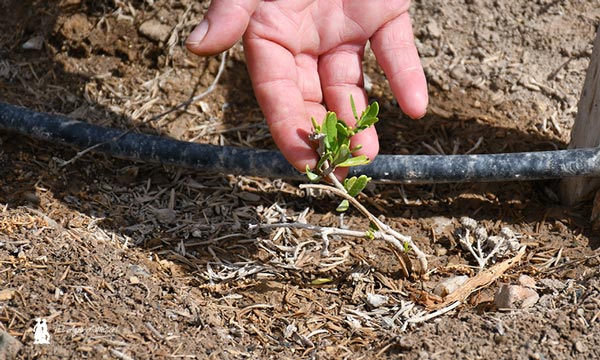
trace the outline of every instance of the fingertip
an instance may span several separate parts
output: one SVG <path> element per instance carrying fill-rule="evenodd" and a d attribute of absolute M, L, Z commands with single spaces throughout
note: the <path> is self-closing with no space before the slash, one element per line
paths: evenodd
<path fill-rule="evenodd" d="M 241 39 L 248 26 L 251 17 L 257 8 L 259 0 L 213 0 L 208 10 L 204 19 L 190 34 L 186 40 L 185 45 L 192 52 L 198 55 L 204 56 L 217 54 L 231 47 Z"/>
<path fill-rule="evenodd" d="M 201 44 L 207 33 L 209 28 L 209 23 L 207 19 L 204 19 L 200 24 L 196 26 L 192 32 L 191 32 L 186 40 L 185 44 L 188 49 L 192 52 L 201 55 L 202 51 Z"/>
<path fill-rule="evenodd" d="M 413 119 L 421 119 L 426 115 L 428 104 L 428 95 L 426 85 L 420 84 L 414 85 L 405 85 L 405 90 L 400 93 L 402 94 L 396 94 L 400 108 L 406 115 Z M 423 84 L 425 81 L 423 78 Z"/>
<path fill-rule="evenodd" d="M 313 170 L 317 165 L 317 155 L 315 150 L 311 148 L 308 144 L 298 144 L 290 146 L 292 144 L 286 143 L 278 143 L 278 147 L 284 156 L 292 166 L 301 172 L 305 172 L 307 167 Z"/>
<path fill-rule="evenodd" d="M 428 103 L 427 83 L 418 52 L 414 40 L 411 23 L 408 13 L 403 13 L 378 30 L 372 38 L 372 48 L 379 63 L 388 77 L 392 91 L 404 113 L 414 119 L 422 118 L 425 114 Z"/>

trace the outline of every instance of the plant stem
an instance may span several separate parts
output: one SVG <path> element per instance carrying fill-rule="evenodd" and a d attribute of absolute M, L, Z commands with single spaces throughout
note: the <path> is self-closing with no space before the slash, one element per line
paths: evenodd
<path fill-rule="evenodd" d="M 348 194 L 344 188 L 340 189 L 334 186 L 317 184 L 302 184 L 298 186 L 302 189 L 307 188 L 319 189 L 331 192 L 347 200 L 375 225 L 381 233 L 381 238 L 390 243 L 402 251 L 404 251 L 403 243 L 408 243 L 415 253 L 420 263 L 422 273 L 426 272 L 428 268 L 428 263 L 425 255 L 413 241 L 411 237 L 400 234 L 384 223 L 372 214 L 357 200 Z"/>

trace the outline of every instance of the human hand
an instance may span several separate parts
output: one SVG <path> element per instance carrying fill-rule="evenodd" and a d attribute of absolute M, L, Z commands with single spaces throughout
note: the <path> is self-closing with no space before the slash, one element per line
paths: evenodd
<path fill-rule="evenodd" d="M 199 55 L 212 55 L 230 48 L 243 36 L 246 60 L 256 97 L 262 109 L 274 141 L 291 164 L 302 172 L 308 164 L 311 169 L 316 165 L 317 156 L 308 139 L 311 128 L 311 116 L 321 122 L 327 110 L 336 112 L 339 118 L 353 126 L 354 118 L 348 102 L 352 94 L 359 113 L 366 108 L 368 101 L 363 82 L 362 60 L 366 43 L 370 41 L 372 49 L 388 80 L 402 110 L 412 118 L 421 118 L 425 113 L 428 100 L 426 81 L 414 42 L 408 11 L 410 0 L 283 0 L 279 1 L 255 0 L 213 0 L 205 18 L 188 37 L 186 44 L 189 50 Z M 380 149 L 375 128 L 371 128 L 353 137 L 354 145 L 362 144 L 363 148 L 358 153 L 373 159 Z"/>

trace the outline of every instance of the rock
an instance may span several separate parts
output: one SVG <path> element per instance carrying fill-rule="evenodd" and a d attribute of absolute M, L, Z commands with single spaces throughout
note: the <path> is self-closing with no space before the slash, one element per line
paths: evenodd
<path fill-rule="evenodd" d="M 440 245 L 434 248 L 435 255 L 438 257 L 444 256 L 447 255 L 448 251 L 446 248 Z"/>
<path fill-rule="evenodd" d="M 584 353 L 588 351 L 588 349 L 586 345 L 581 341 L 577 341 L 574 343 L 574 347 L 576 351 L 580 353 Z"/>
<path fill-rule="evenodd" d="M 159 222 L 166 224 L 170 224 L 174 223 L 177 217 L 177 212 L 174 210 L 167 208 L 163 208 L 165 209 L 153 209 L 153 212 Z"/>
<path fill-rule="evenodd" d="M 375 294 L 371 293 L 367 293 L 366 303 L 370 306 L 374 308 L 380 307 L 380 306 L 384 304 L 388 301 L 388 297 L 384 295 Z"/>
<path fill-rule="evenodd" d="M 198 104 L 200 108 L 203 113 L 209 113 L 210 111 L 210 106 L 207 102 L 201 101 L 197 103 Z"/>
<path fill-rule="evenodd" d="M 13 359 L 17 358 L 18 353 L 22 347 L 22 343 L 8 333 L 4 331 L 0 330 L 0 360 L 9 359 Z"/>
<path fill-rule="evenodd" d="M 143 35 L 151 40 L 158 42 L 163 42 L 167 40 L 170 35 L 171 31 L 171 27 L 167 25 L 161 23 L 157 20 L 151 19 L 141 24 L 139 28 L 139 32 Z"/>
<path fill-rule="evenodd" d="M 469 277 L 465 275 L 457 276 L 451 277 L 441 282 L 434 288 L 433 292 L 437 295 L 443 297 L 447 296 L 456 290 L 461 286 L 467 281 Z"/>
<path fill-rule="evenodd" d="M 530 288 L 536 288 L 536 282 L 534 279 L 527 275 L 520 275 L 518 279 L 519 284 L 525 287 Z"/>
<path fill-rule="evenodd" d="M 438 236 L 442 235 L 444 232 L 452 226 L 452 219 L 446 217 L 440 216 L 436 216 L 431 218 L 432 223 L 431 226 L 435 234 Z"/>
<path fill-rule="evenodd" d="M 555 291 L 559 291 L 564 289 L 567 285 L 567 284 L 559 280 L 555 279 L 545 278 L 547 279 L 541 279 L 538 281 L 540 285 L 547 289 L 549 289 Z"/>
<path fill-rule="evenodd" d="M 432 21 L 431 18 L 426 26 L 427 34 L 432 38 L 440 38 L 442 34 L 442 32 L 438 24 L 438 23 L 433 20 Z"/>
<path fill-rule="evenodd" d="M 539 295 L 534 289 L 519 285 L 511 285 L 503 284 L 496 294 L 494 299 L 494 303 L 498 309 L 524 309 L 533 306 L 539 299 Z"/>
<path fill-rule="evenodd" d="M 22 48 L 26 50 L 41 50 L 43 47 L 44 41 L 44 37 L 40 35 L 31 38 L 24 43 L 23 42 Z"/>
<path fill-rule="evenodd" d="M 12 299 L 17 292 L 17 289 L 13 288 L 8 288 L 0 290 L 0 301 L 7 301 Z"/>

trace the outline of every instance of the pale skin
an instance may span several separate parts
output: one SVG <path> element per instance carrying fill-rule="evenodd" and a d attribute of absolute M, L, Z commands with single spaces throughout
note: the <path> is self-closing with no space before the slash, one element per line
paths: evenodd
<path fill-rule="evenodd" d="M 313 169 L 318 158 L 308 139 L 311 128 L 311 116 L 321 122 L 327 110 L 335 112 L 350 125 L 354 122 L 349 99 L 352 94 L 358 111 L 362 111 L 368 103 L 363 81 L 362 60 L 365 46 L 368 41 L 391 86 L 392 91 L 404 113 L 416 120 L 425 114 L 428 101 L 426 81 L 414 41 L 408 12 L 409 0 L 213 0 L 205 18 L 188 37 L 186 44 L 190 51 L 203 56 L 216 54 L 230 48 L 242 37 L 248 69 L 256 97 L 263 112 L 274 140 L 283 154 L 294 167 L 304 172 L 307 164 Z M 364 145 L 359 153 L 373 159 L 380 149 L 375 129 L 369 129 L 352 138 L 354 143 Z"/>

